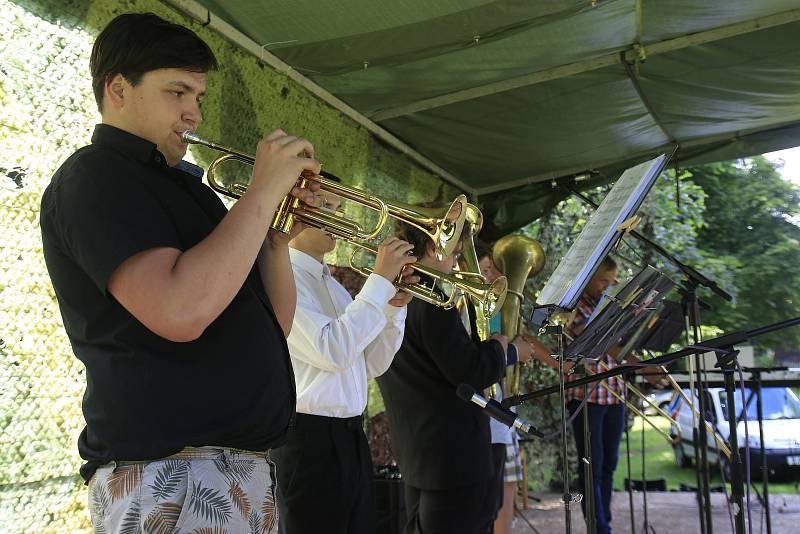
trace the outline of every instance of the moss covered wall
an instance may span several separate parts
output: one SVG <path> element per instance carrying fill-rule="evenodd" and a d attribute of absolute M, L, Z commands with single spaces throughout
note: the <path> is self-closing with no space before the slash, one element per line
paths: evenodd
<path fill-rule="evenodd" d="M 58 165 L 75 149 L 89 142 L 93 125 L 99 120 L 88 76 L 88 60 L 94 36 L 114 15 L 131 11 L 150 11 L 193 28 L 211 45 L 221 62 L 221 71 L 210 75 L 201 131 L 206 137 L 246 149 L 254 146 L 260 134 L 277 127 L 310 138 L 325 169 L 341 176 L 348 182 L 387 197 L 410 202 L 452 197 L 456 192 L 411 161 L 379 142 L 362 128 L 287 78 L 270 70 L 252 57 L 163 4 L 153 0 L 0 0 L 0 277 L 0 533 L 89 532 L 84 489 L 76 473 L 80 462 L 75 443 L 83 424 L 80 406 L 84 386 L 83 367 L 72 355 L 42 257 L 38 220 L 40 195 Z M 208 164 L 209 153 L 192 151 L 195 161 Z"/>

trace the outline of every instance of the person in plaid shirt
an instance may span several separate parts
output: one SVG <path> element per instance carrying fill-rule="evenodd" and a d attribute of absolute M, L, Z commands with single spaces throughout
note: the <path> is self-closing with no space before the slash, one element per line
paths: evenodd
<path fill-rule="evenodd" d="M 625 407 L 621 399 L 625 399 L 625 384 L 619 377 L 612 377 L 587 387 L 589 396 L 586 405 L 590 433 L 596 526 L 597 534 L 611 534 L 611 501 L 613 490 L 613 479 L 619 456 L 619 448 L 625 423 Z M 581 334 L 604 293 L 611 286 L 617 283 L 617 264 L 612 258 L 606 257 L 587 286 L 577 304 L 574 316 L 567 327 L 567 333 L 574 338 Z M 600 358 L 583 360 L 582 365 L 584 372 L 589 375 L 599 373 L 618 366 L 616 358 L 620 347 L 614 347 Z M 583 415 L 579 413 L 572 422 L 576 446 L 579 456 L 579 490 L 585 494 L 585 473 L 581 460 L 585 450 L 584 440 Z M 584 399 L 584 387 L 576 387 L 565 390 L 565 399 L 570 414 L 575 414 Z M 652 369 L 647 369 L 642 373 L 651 385 L 662 386 L 663 378 Z M 581 376 L 573 374 L 565 378 L 568 383 L 577 380 Z M 633 363 L 640 361 L 634 355 L 627 355 L 626 360 Z"/>
<path fill-rule="evenodd" d="M 577 303 L 574 316 L 567 327 L 567 334 L 573 338 L 580 336 L 605 291 L 611 286 L 616 284 L 617 268 L 616 262 L 610 257 L 606 257 L 589 283 Z M 624 397 L 625 390 L 622 380 L 613 377 L 598 383 L 594 390 L 590 385 L 588 403 L 605 406 L 623 404 L 612 392 Z M 600 358 L 583 360 L 583 365 L 587 374 L 595 374 L 617 366 L 615 358 L 610 354 L 605 354 Z M 584 391 L 582 387 L 566 389 L 566 401 L 582 401 L 584 397 Z M 567 382 L 577 380 L 579 376 L 574 374 L 567 377 Z M 609 352 L 617 353 L 613 349 Z"/>
<path fill-rule="evenodd" d="M 618 462 L 620 444 L 625 422 L 625 409 L 623 403 L 612 392 L 624 397 L 625 388 L 621 380 L 615 377 L 591 385 L 587 388 L 589 395 L 586 405 L 590 433 L 596 526 L 598 534 L 611 534 L 611 502 L 614 472 Z M 567 327 L 568 334 L 575 338 L 581 334 L 604 292 L 616 282 L 617 266 L 613 259 L 606 257 L 587 286 L 576 307 L 574 318 Z M 579 459 L 578 466 L 579 488 L 582 493 L 586 493 L 585 472 L 581 459 L 584 455 L 584 419 L 582 414 L 577 414 L 572 423 Z M 610 353 L 595 360 L 584 360 L 583 365 L 586 374 L 595 374 L 618 365 Z M 574 414 L 579 408 L 584 397 L 584 387 L 566 389 L 566 400 L 570 414 Z M 567 383 L 580 377 L 574 374 L 567 377 Z"/>

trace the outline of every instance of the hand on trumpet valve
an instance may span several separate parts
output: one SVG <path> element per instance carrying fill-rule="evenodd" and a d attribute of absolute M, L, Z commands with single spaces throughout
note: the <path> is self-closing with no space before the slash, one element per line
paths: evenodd
<path fill-rule="evenodd" d="M 389 302 L 389 304 L 398 307 L 406 306 L 412 299 L 414 296 L 401 288 Z M 411 266 L 407 265 L 403 269 L 400 281 L 402 285 L 411 285 L 419 283 L 420 277 L 414 274 L 414 270 Z"/>
<path fill-rule="evenodd" d="M 306 189 L 298 186 L 298 180 L 302 177 L 309 177 L 318 175 L 321 169 L 320 163 L 314 159 L 314 147 L 307 139 L 286 134 L 283 130 L 277 129 L 265 135 L 258 143 L 251 180 L 246 193 L 255 194 L 266 191 L 280 191 L 283 195 L 290 194 L 311 205 L 317 205 L 314 186 L 309 185 Z"/>
<path fill-rule="evenodd" d="M 405 272 L 406 266 L 417 261 L 416 257 L 408 254 L 413 250 L 413 245 L 394 236 L 389 236 L 378 246 L 374 269 L 374 273 L 382 276 L 393 283 L 397 280 L 401 272 Z"/>

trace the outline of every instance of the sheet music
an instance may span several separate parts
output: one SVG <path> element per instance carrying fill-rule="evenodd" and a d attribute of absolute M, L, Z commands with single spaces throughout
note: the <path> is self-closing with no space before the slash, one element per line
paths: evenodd
<path fill-rule="evenodd" d="M 621 233 L 616 228 L 633 215 L 640 205 L 666 163 L 667 156 L 663 155 L 626 170 L 618 180 L 599 206 L 548 280 L 537 299 L 539 305 L 555 305 L 563 309 L 572 309 L 602 259 Z"/>

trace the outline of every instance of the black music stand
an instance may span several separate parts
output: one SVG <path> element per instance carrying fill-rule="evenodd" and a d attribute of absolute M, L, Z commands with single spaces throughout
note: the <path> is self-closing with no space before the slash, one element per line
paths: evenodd
<path fill-rule="evenodd" d="M 676 352 L 664 355 L 648 360 L 647 365 L 666 365 L 685 357 L 711 351 L 716 353 L 718 361 L 716 367 L 720 368 L 725 376 L 725 384 L 728 406 L 730 432 L 729 439 L 732 455 L 732 497 L 736 505 L 735 530 L 737 534 L 745 534 L 743 495 L 743 485 L 737 435 L 736 406 L 734 395 L 734 380 L 733 375 L 736 365 L 736 356 L 738 352 L 734 347 L 749 339 L 791 327 L 800 325 L 800 316 L 751 330 L 734 332 L 730 334 L 704 341 L 702 345 L 690 346 Z M 536 398 L 557 393 L 563 398 L 565 385 L 562 379 L 559 384 L 522 395 L 511 397 L 503 400 L 502 405 L 506 407 L 516 406 Z M 610 370 L 570 382 L 567 387 L 571 388 L 580 387 L 638 369 L 642 364 L 631 365 L 625 364 Z M 702 520 L 701 527 L 705 527 Z"/>
<path fill-rule="evenodd" d="M 683 307 L 674 301 L 662 300 L 656 309 L 650 312 L 648 318 L 642 322 L 631 335 L 625 337 L 620 344 L 621 348 L 616 358 L 617 362 L 622 362 L 632 351 L 654 351 L 663 353 L 667 352 L 674 342 L 684 333 L 683 314 Z"/>
<path fill-rule="evenodd" d="M 587 223 L 545 285 L 537 298 L 537 305 L 526 322 L 542 327 L 540 332 L 555 336 L 557 343 L 557 359 L 559 364 L 561 416 L 561 442 L 564 460 L 562 471 L 564 488 L 565 522 L 567 534 L 571 534 L 571 504 L 580 502 L 582 496 L 571 493 L 569 489 L 569 474 L 566 432 L 567 428 L 566 411 L 564 399 L 564 360 L 563 355 L 564 339 L 563 326 L 548 324 L 549 317 L 558 310 L 572 310 L 581 294 L 603 259 L 631 226 L 631 219 L 667 163 L 669 158 L 664 154 L 628 169 L 623 173 Z M 515 401 L 520 397 L 514 396 L 508 400 Z"/>
<path fill-rule="evenodd" d="M 578 361 L 583 358 L 596 358 L 608 353 L 611 348 L 622 343 L 626 339 L 635 339 L 640 327 L 646 327 L 648 321 L 656 311 L 664 295 L 674 287 L 674 283 L 665 275 L 654 268 L 648 265 L 613 295 L 606 295 L 590 318 L 582 333 L 566 347 L 563 357 L 569 361 Z"/>

